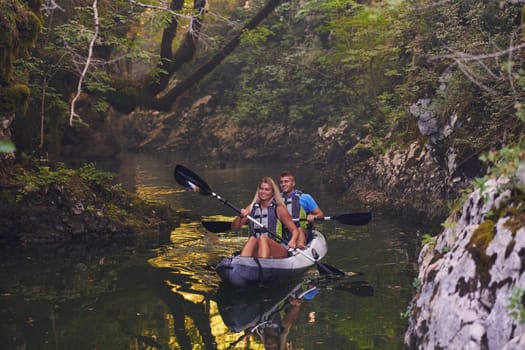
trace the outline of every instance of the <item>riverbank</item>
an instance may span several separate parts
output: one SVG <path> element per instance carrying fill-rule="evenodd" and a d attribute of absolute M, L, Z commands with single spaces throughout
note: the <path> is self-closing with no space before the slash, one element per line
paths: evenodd
<path fill-rule="evenodd" d="M 138 236 L 159 236 L 166 235 L 182 223 L 197 219 L 195 215 L 187 211 L 174 209 L 164 204 L 147 202 L 130 193 L 114 182 L 112 174 L 98 171 L 92 164 L 87 164 L 78 169 L 68 169 L 61 163 L 52 164 L 48 162 L 28 159 L 18 161 L 3 161 L 1 169 L 0 184 L 0 240 L 3 245 L 21 245 L 44 244 L 71 241 L 84 241 L 105 239 L 116 240 L 125 240 L 134 239 Z"/>

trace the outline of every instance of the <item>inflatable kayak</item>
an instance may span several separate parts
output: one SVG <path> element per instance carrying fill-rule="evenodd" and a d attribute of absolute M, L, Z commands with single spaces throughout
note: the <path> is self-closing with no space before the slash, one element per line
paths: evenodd
<path fill-rule="evenodd" d="M 239 256 L 225 257 L 221 259 L 215 269 L 223 281 L 236 288 L 245 288 L 245 287 L 266 285 L 277 281 L 301 274 L 314 265 L 326 255 L 327 251 L 327 244 L 324 236 L 321 232 L 313 230 L 313 240 L 302 250 L 297 249 L 290 252 L 290 256 L 282 259 L 265 258 L 243 257 Z"/>

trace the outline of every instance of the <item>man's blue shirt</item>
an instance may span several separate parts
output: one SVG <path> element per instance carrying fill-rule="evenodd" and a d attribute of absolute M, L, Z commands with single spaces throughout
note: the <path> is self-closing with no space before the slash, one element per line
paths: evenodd
<path fill-rule="evenodd" d="M 318 206 L 316 202 L 311 195 L 304 193 L 302 193 L 299 198 L 299 204 L 303 207 L 307 214 L 311 213 L 311 212 L 317 208 L 318 208 Z M 297 190 L 296 190 L 290 194 L 287 198 L 290 198 L 294 196 L 297 192 Z"/>

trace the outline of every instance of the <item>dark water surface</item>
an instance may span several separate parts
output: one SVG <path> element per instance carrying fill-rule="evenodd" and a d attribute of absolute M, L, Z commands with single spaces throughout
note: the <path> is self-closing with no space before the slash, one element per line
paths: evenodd
<path fill-rule="evenodd" d="M 296 317 L 291 324 L 288 335 L 281 340 L 285 349 L 401 349 L 405 322 L 400 316 L 407 309 L 415 276 L 413 250 L 406 241 L 408 234 L 396 223 L 375 216 L 366 226 L 348 226 L 333 222 L 323 222 L 316 225 L 328 238 L 329 252 L 323 262 L 344 271 L 359 274 L 342 280 L 319 280 L 315 267 L 306 274 L 307 282 L 300 278 L 277 286 L 244 292 L 233 291 L 222 285 L 213 268 L 221 256 L 231 254 L 241 247 L 247 236 L 247 232 L 213 234 L 205 231 L 199 222 L 187 224 L 174 230 L 165 242 L 141 240 L 132 244 L 72 244 L 56 247 L 3 251 L 0 260 L 0 349 L 264 349 L 260 333 L 268 342 L 271 338 L 262 331 L 272 331 L 265 319 L 280 316 L 284 324 L 292 314 Z M 278 164 L 249 164 L 227 165 L 222 169 L 202 166 L 180 156 L 155 156 L 141 154 L 124 156 L 116 170 L 123 185 L 145 199 L 160 201 L 220 220 L 235 215 L 233 211 L 216 199 L 184 191 L 173 181 L 173 168 L 178 162 L 197 172 L 219 194 L 238 207 L 246 205 L 253 196 L 258 178 L 264 174 L 277 178 L 281 168 Z M 321 181 L 309 179 L 314 169 L 297 170 L 298 187 L 314 196 L 327 216 L 363 210 L 358 205 L 343 200 Z M 300 301 L 289 302 L 291 294 L 296 296 L 315 285 L 319 288 Z M 245 337 L 244 329 L 252 329 L 253 335 Z M 370 284 L 374 293 L 370 295 Z"/>

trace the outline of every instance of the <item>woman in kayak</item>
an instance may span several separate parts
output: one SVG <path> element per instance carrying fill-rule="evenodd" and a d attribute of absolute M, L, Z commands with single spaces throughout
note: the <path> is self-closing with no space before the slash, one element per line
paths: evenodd
<path fill-rule="evenodd" d="M 283 243 L 287 243 L 289 248 L 304 248 L 304 245 L 298 246 L 297 241 L 300 233 L 293 221 L 285 205 L 275 181 L 270 177 L 263 177 L 259 182 L 252 202 L 245 208 L 241 210 L 241 214 L 234 219 L 231 226 L 233 230 L 238 230 L 245 224 L 249 222 L 250 230 L 250 235 L 240 254 L 242 256 L 250 256 L 262 258 L 287 258 L 288 252 L 284 244 L 277 243 L 278 240 Z M 278 220 L 287 227 L 292 234 L 289 242 L 284 242 L 280 239 L 282 234 L 276 230 L 282 225 L 277 225 Z M 248 219 L 248 215 L 259 223 L 257 224 Z"/>

